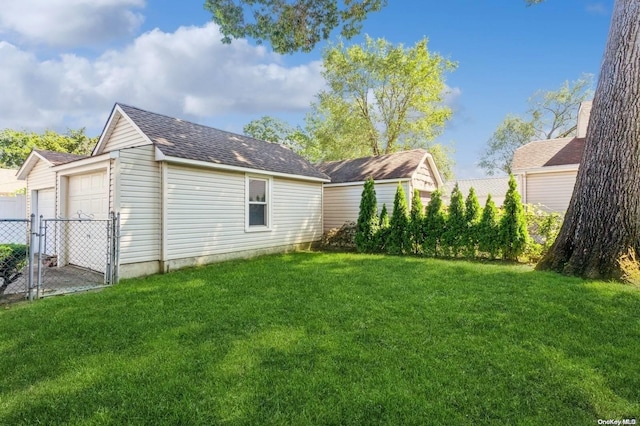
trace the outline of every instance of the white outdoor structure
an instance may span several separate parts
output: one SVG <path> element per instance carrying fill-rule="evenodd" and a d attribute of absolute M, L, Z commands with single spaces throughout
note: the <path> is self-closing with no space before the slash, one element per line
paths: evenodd
<path fill-rule="evenodd" d="M 61 157 L 68 155 L 35 150 L 20 169 L 19 177 L 28 181 L 28 211 L 51 217 L 77 218 L 82 217 L 105 218 L 110 211 L 121 212 L 121 226 L 119 269 L 123 278 L 168 271 L 177 268 L 220 260 L 294 249 L 320 240 L 322 232 L 322 184 L 330 179 L 301 157 L 282 146 L 226 132 L 116 103 L 92 156 L 81 158 Z"/>

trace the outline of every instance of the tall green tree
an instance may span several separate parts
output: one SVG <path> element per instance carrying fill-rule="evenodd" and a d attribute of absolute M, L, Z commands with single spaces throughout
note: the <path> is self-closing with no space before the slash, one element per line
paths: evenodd
<path fill-rule="evenodd" d="M 415 255 L 422 251 L 423 240 L 424 234 L 423 230 L 424 220 L 424 209 L 420 195 L 420 191 L 418 189 L 414 189 L 411 203 L 409 223 L 411 246 L 412 244 L 411 250 Z"/>
<path fill-rule="evenodd" d="M 463 195 L 459 189 L 458 185 L 456 182 L 451 194 L 444 234 L 443 236 L 444 244 L 448 249 L 450 254 L 456 258 L 461 252 L 464 246 L 466 230 L 465 211 L 465 207 Z"/>
<path fill-rule="evenodd" d="M 378 230 L 379 222 L 377 211 L 377 205 L 376 194 L 374 186 L 374 179 L 368 178 L 365 182 L 361 198 L 358 220 L 356 224 L 356 230 L 355 241 L 358 251 L 363 252 L 371 252 L 375 250 L 377 243 L 376 238 L 376 234 Z"/>
<path fill-rule="evenodd" d="M 84 127 L 76 130 L 70 129 L 64 134 L 60 134 L 50 130 L 46 130 L 42 133 L 19 131 L 7 129 L 0 132 L 0 167 L 5 168 L 19 168 L 33 149 L 39 149 L 83 155 L 89 155 L 98 139 L 97 137 L 93 138 L 86 136 Z"/>
<path fill-rule="evenodd" d="M 387 253 L 397 255 L 405 254 L 411 252 L 411 242 L 409 225 L 408 208 L 406 196 L 402 184 L 398 183 L 394 201 L 394 207 L 390 221 L 389 234 L 387 241 L 386 249 Z"/>
<path fill-rule="evenodd" d="M 534 140 L 543 140 L 570 136 L 575 135 L 578 109 L 580 104 L 593 96 L 592 85 L 593 77 L 589 75 L 585 75 L 574 81 L 565 81 L 559 89 L 552 91 L 538 91 L 529 98 L 529 110 L 525 118 L 509 114 L 497 128 L 488 142 L 479 164 L 490 176 L 499 170 L 511 174 L 511 165 L 514 153 L 516 149 Z"/>
<path fill-rule="evenodd" d="M 389 235 L 390 225 L 390 220 L 387 208 L 385 203 L 383 203 L 379 219 L 379 224 L 378 231 L 376 235 L 376 251 L 381 252 L 385 252 L 388 239 Z"/>
<path fill-rule="evenodd" d="M 464 237 L 465 252 L 466 256 L 473 258 L 476 256 L 479 237 L 479 232 L 478 228 L 481 215 L 481 208 L 477 196 L 473 187 L 469 191 L 468 195 L 465 201 L 465 213 L 466 231 Z"/>
<path fill-rule="evenodd" d="M 340 43 L 325 50 L 323 54 L 323 75 L 329 87 L 318 95 L 307 118 L 307 129 L 312 139 L 317 143 L 326 160 L 332 160 L 381 155 L 419 147 L 429 148 L 451 115 L 451 110 L 442 103 L 446 89 L 444 75 L 456 67 L 453 63 L 439 55 L 428 52 L 426 39 L 419 41 L 412 47 L 405 48 L 402 44 L 394 45 L 385 40 L 366 37 L 365 44 L 348 46 Z"/>
<path fill-rule="evenodd" d="M 340 34 L 347 39 L 359 33 L 361 29 L 361 23 L 369 13 L 377 11 L 387 4 L 387 0 L 347 0 L 343 1 L 333 0 L 206 0 L 205 8 L 211 12 L 213 21 L 218 24 L 223 35 L 223 42 L 230 43 L 233 38 L 250 37 L 261 43 L 264 39 L 269 41 L 276 52 L 283 53 L 292 53 L 298 51 L 310 52 L 319 41 L 328 39 L 334 29 L 340 27 Z"/>
<path fill-rule="evenodd" d="M 426 208 L 423 231 L 424 231 L 423 244 L 423 253 L 428 256 L 437 256 L 442 255 L 442 240 L 445 229 L 446 217 L 443 206 L 441 192 L 437 190 L 431 193 L 430 200 Z"/>
<path fill-rule="evenodd" d="M 572 198 L 559 234 L 555 242 L 537 266 L 538 269 L 549 269 L 569 274 L 592 278 L 619 278 L 622 274 L 619 258 L 630 251 L 640 254 L 640 170 L 638 158 L 640 151 L 640 132 L 638 126 L 640 119 L 640 60 L 640 3 L 636 0 L 615 0 L 609 33 L 589 120 L 582 162 L 579 168 Z"/>
<path fill-rule="evenodd" d="M 510 175 L 508 187 L 503 206 L 503 214 L 500 221 L 499 237 L 501 244 L 501 250 L 504 258 L 508 260 L 516 260 L 524 252 L 529 238 L 525 214 L 520 195 L 517 189 L 517 184 L 513 175 Z"/>
<path fill-rule="evenodd" d="M 500 248 L 500 240 L 498 237 L 500 228 L 499 215 L 498 210 L 490 194 L 489 194 L 486 201 L 478 227 L 478 248 L 480 252 L 485 253 L 492 259 L 494 259 L 498 256 Z"/>

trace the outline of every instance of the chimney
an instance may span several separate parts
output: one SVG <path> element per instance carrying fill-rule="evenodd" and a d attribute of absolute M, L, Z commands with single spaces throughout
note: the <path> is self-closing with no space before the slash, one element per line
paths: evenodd
<path fill-rule="evenodd" d="M 592 101 L 583 101 L 580 105 L 578 112 L 577 119 L 576 138 L 582 138 L 586 137 L 588 123 L 592 106 Z"/>

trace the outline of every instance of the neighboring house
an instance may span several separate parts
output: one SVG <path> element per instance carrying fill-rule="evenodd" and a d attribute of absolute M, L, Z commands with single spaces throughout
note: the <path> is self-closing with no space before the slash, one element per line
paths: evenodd
<path fill-rule="evenodd" d="M 322 185 L 330 179 L 300 156 L 282 146 L 188 122 L 121 104 L 116 104 L 91 155 L 87 158 L 34 150 L 19 171 L 19 178 L 27 181 L 28 212 L 49 217 L 75 218 L 80 217 L 106 218 L 110 211 L 121 212 L 119 272 L 123 278 L 168 271 L 180 267 L 291 249 L 320 240 L 322 232 Z"/>
<path fill-rule="evenodd" d="M 17 170 L 13 169 L 8 169 L 0 168 L 0 196 L 13 196 L 18 191 L 26 187 L 25 182 L 18 180 L 17 175 Z"/>
<path fill-rule="evenodd" d="M 344 223 L 357 221 L 361 196 L 365 180 L 370 177 L 374 179 L 379 213 L 385 203 L 390 214 L 392 214 L 394 199 L 398 183 L 402 183 L 410 209 L 413 190 L 418 188 L 423 204 L 428 203 L 431 193 L 443 185 L 442 180 L 431 155 L 425 149 L 416 149 L 387 155 L 321 163 L 318 168 L 331 178 L 331 182 L 324 185 L 323 215 L 324 230 L 341 227 Z"/>
<path fill-rule="evenodd" d="M 535 141 L 527 144 L 517 149 L 514 154 L 512 166 L 513 174 L 518 176 L 519 188 L 523 203 L 538 205 L 545 211 L 564 213 L 568 207 L 571 198 L 584 148 L 587 126 L 591 109 L 591 102 L 583 102 L 579 108 L 576 137 Z"/>
<path fill-rule="evenodd" d="M 489 178 L 465 179 L 462 180 L 447 182 L 442 189 L 445 202 L 449 204 L 451 193 L 457 182 L 465 200 L 469 193 L 469 190 L 473 187 L 481 207 L 485 206 L 488 195 L 491 194 L 492 200 L 498 208 L 504 203 L 505 196 L 508 189 L 508 185 L 509 177 L 493 177 Z"/>

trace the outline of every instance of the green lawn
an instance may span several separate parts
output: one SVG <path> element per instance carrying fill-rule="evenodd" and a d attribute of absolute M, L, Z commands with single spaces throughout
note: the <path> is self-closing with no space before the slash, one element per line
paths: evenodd
<path fill-rule="evenodd" d="M 588 281 L 533 271 L 523 266 L 349 254 L 298 253 L 225 263 L 129 281 L 100 292 L 54 298 L 2 308 L 0 317 L 0 424 L 324 424 L 597 424 L 597 420 L 633 418 L 640 414 L 640 290 L 619 284 Z"/>

